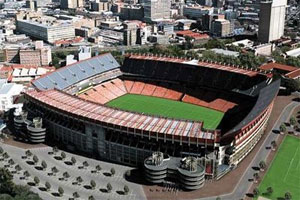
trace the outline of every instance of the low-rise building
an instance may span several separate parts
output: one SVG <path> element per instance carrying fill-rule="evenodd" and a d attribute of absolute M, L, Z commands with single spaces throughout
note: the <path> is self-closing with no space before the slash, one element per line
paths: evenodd
<path fill-rule="evenodd" d="M 51 48 L 49 47 L 44 47 L 43 42 L 41 41 L 36 41 L 35 46 L 33 47 L 23 49 L 21 48 L 5 48 L 4 51 L 5 58 L 4 60 L 5 62 L 22 64 L 25 65 L 33 65 L 40 66 L 49 65 L 52 61 Z"/>
<path fill-rule="evenodd" d="M 5 79 L 1 79 L 0 82 L 0 111 L 7 111 L 12 108 L 13 108 L 15 104 L 14 103 L 15 99 L 18 97 L 24 88 L 24 86 L 20 84 L 11 83 L 7 83 L 7 80 Z"/>
<path fill-rule="evenodd" d="M 67 39 L 71 39 L 75 37 L 75 32 L 74 25 L 70 23 L 61 22 L 59 23 L 46 23 L 30 20 L 17 20 L 17 29 L 18 31 L 34 38 L 40 39 L 45 41 L 49 43 L 53 43 L 58 40 Z"/>

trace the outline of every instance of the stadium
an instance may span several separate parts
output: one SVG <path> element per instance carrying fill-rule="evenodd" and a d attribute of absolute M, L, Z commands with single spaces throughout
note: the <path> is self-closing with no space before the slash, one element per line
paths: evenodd
<path fill-rule="evenodd" d="M 272 110 L 274 100 L 279 90 L 280 80 L 273 80 L 272 75 L 268 71 L 248 69 L 238 66 L 230 66 L 219 63 L 153 55 L 140 55 L 134 54 L 126 55 L 122 66 L 115 60 L 111 54 L 104 54 L 59 69 L 39 78 L 32 82 L 33 87 L 24 94 L 26 100 L 23 112 L 14 114 L 20 128 L 25 121 L 43 121 L 36 128 L 46 128 L 45 141 L 50 141 L 76 152 L 80 152 L 97 158 L 128 165 L 144 167 L 146 179 L 153 183 L 162 183 L 166 178 L 179 177 L 181 184 L 187 189 L 197 189 L 204 185 L 204 178 L 219 178 L 235 167 L 254 147 L 261 137 L 263 133 Z"/>

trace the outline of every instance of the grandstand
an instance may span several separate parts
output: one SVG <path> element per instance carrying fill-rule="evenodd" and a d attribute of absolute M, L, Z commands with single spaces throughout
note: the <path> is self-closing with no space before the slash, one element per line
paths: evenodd
<path fill-rule="evenodd" d="M 219 63 L 149 55 L 126 55 L 124 63 L 120 66 L 110 54 L 104 54 L 63 68 L 33 81 L 34 88 L 25 93 L 26 103 L 24 107 L 30 117 L 40 117 L 47 126 L 47 135 L 66 147 L 95 157 L 129 165 L 138 166 L 143 165 L 144 160 L 157 151 L 172 157 L 178 158 L 193 156 L 206 160 L 201 164 L 206 170 L 205 177 L 218 177 L 214 170 L 213 163 L 224 168 L 233 169 L 229 166 L 237 165 L 252 149 L 262 136 L 272 109 L 274 100 L 279 89 L 280 81 L 273 80 L 272 76 L 265 71 L 248 69 L 237 66 L 229 66 Z M 182 109 L 191 109 L 189 114 L 194 116 L 188 116 Z M 153 110 L 150 104 L 158 106 Z"/>

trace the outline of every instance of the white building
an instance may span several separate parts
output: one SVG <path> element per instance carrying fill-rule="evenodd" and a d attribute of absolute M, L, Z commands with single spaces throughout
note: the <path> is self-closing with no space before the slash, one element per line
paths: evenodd
<path fill-rule="evenodd" d="M 269 0 L 265 0 L 260 2 L 260 11 L 259 28 L 258 37 L 260 42 L 264 43 L 268 43 L 272 41 L 280 39 L 284 34 L 285 16 L 286 14 L 287 0 L 275 0 L 273 1 Z"/>
<path fill-rule="evenodd" d="M 141 2 L 144 7 L 144 20 L 147 22 L 151 22 L 156 20 L 165 19 L 169 19 L 170 17 L 171 11 L 170 13 L 171 7 L 171 1 L 169 0 L 142 0 Z"/>
<path fill-rule="evenodd" d="M 24 87 L 23 85 L 12 83 L 6 83 L 8 82 L 4 79 L 1 79 L 0 82 L 0 111 L 7 111 L 12 108 L 14 107 L 18 107 L 19 106 L 18 104 L 14 104 L 15 99 L 19 96 L 22 91 Z"/>

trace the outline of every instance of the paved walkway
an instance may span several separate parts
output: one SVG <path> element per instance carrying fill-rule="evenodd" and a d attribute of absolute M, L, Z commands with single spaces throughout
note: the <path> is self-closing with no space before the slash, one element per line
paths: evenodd
<path fill-rule="evenodd" d="M 125 166 L 114 164 L 87 158 L 65 152 L 67 154 L 65 161 L 70 161 L 72 156 L 76 158 L 76 162 L 75 166 L 65 164 L 64 161 L 56 160 L 53 155 L 48 155 L 48 152 L 53 150 L 49 147 L 31 149 L 30 151 L 40 159 L 36 166 L 41 166 L 42 160 L 45 160 L 47 164 L 47 169 L 44 171 L 35 169 L 35 166 L 27 164 L 26 161 L 32 161 L 32 157 L 27 159 L 20 158 L 25 155 L 25 150 L 20 148 L 4 144 L 1 144 L 4 150 L 9 154 L 10 158 L 5 161 L 0 162 L 0 166 L 4 166 L 11 157 L 16 164 L 9 171 L 13 171 L 15 166 L 19 164 L 23 170 L 19 173 L 14 175 L 14 180 L 17 184 L 21 184 L 25 185 L 29 182 L 33 182 L 34 177 L 37 176 L 40 180 L 40 185 L 31 187 L 33 191 L 39 194 L 41 198 L 46 200 L 59 199 L 67 199 L 71 198 L 74 192 L 78 192 L 81 197 L 77 199 L 83 199 L 87 200 L 90 195 L 93 195 L 98 200 L 107 199 L 118 200 L 116 199 L 125 200 L 141 200 L 146 198 L 143 192 L 142 186 L 127 181 L 123 178 L 123 174 L 128 170 L 133 168 Z M 64 189 L 64 193 L 63 197 L 55 197 L 50 193 L 57 192 L 60 185 Z M 38 187 L 44 187 L 47 180 L 51 185 L 51 191 L 47 192 L 41 191 Z M 111 193 L 106 193 L 99 190 L 101 188 L 105 189 L 108 182 L 109 184 L 110 182 L 113 188 Z M 96 189 L 93 190 L 84 188 L 84 185 L 90 185 L 91 180 L 96 181 Z M 128 195 L 121 195 L 116 192 L 119 191 L 123 191 L 126 184 L 129 187 L 130 191 Z M 56 176 L 48 176 L 48 174 L 54 166 L 59 170 Z M 24 171 L 28 171 L 31 175 L 28 180 L 19 180 L 23 175 Z M 78 176 L 82 176 L 83 182 L 81 185 L 72 185 L 72 182 L 75 182 Z M 103 175 L 106 171 L 109 175 L 111 167 L 115 168 L 116 174 L 112 177 Z M 71 176 L 66 180 L 60 181 L 59 178 L 62 177 L 64 172 L 68 172 Z M 91 173 L 91 170 L 95 170 L 95 165 L 100 165 L 102 169 L 99 173 Z M 78 169 L 78 166 L 82 166 L 83 161 L 87 161 L 90 165 L 85 169 Z M 60 151 L 58 155 L 60 155 Z"/>
<path fill-rule="evenodd" d="M 272 129 L 269 133 L 261 147 L 249 166 L 248 167 L 245 172 L 242 176 L 239 182 L 236 187 L 232 193 L 220 196 L 222 200 L 236 200 L 243 199 L 248 192 L 252 184 L 253 183 L 248 181 L 248 180 L 253 178 L 253 174 L 256 172 L 251 168 L 255 166 L 256 166 L 256 168 L 261 160 L 266 160 L 266 159 L 269 154 L 271 150 L 267 150 L 265 147 L 270 145 L 273 140 L 278 140 L 276 139 L 280 136 L 279 135 L 272 132 L 272 130 L 279 130 L 279 126 L 284 122 L 288 122 L 291 114 L 296 107 L 300 105 L 299 102 L 292 102 L 286 106 L 277 120 Z M 218 197 L 209 197 L 207 198 L 201 198 L 201 200 L 214 200 Z"/>

